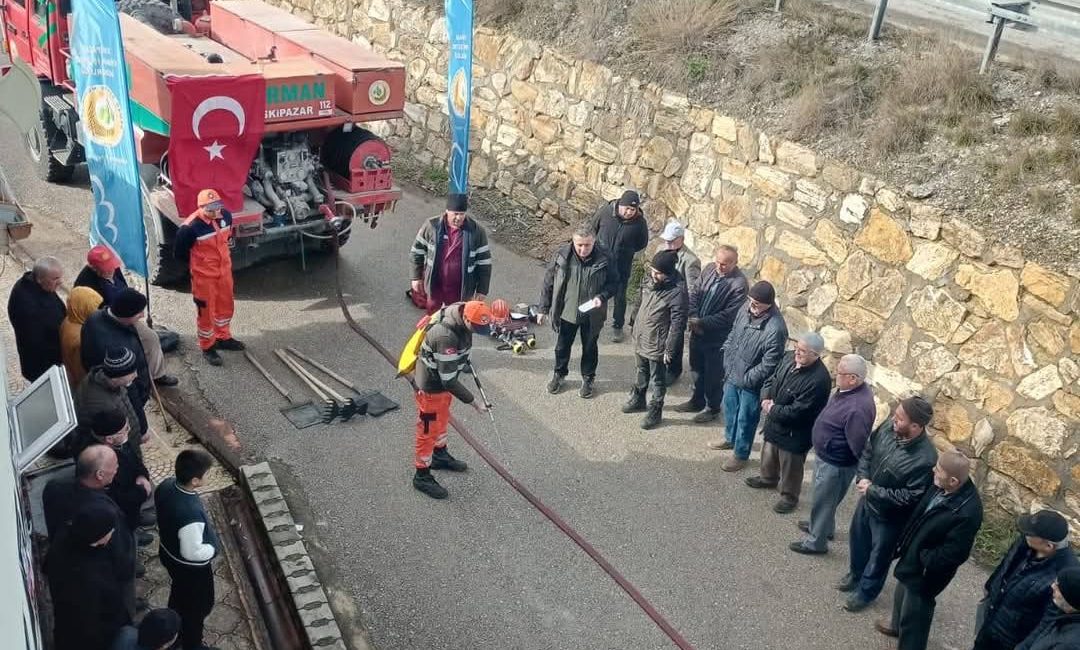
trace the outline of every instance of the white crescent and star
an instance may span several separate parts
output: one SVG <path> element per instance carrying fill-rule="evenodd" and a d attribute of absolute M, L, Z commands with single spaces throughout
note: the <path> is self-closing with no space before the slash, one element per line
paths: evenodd
<path fill-rule="evenodd" d="M 238 136 L 243 135 L 246 124 L 246 117 L 242 106 L 238 101 L 230 97 L 217 95 L 209 97 L 199 103 L 192 115 L 192 130 L 196 138 L 201 141 L 200 125 L 203 119 L 212 112 L 218 110 L 223 110 L 233 114 L 238 123 Z M 208 152 L 209 160 L 220 159 L 224 160 L 223 151 L 226 146 L 214 140 L 212 144 L 203 148 Z"/>

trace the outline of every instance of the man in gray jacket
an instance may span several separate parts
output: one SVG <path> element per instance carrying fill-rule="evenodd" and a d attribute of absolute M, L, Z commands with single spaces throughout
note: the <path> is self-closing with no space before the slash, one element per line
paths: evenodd
<path fill-rule="evenodd" d="M 662 241 L 660 249 L 676 252 L 676 269 L 688 292 L 696 285 L 701 274 L 701 262 L 695 253 L 685 245 L 685 229 L 680 223 L 674 221 L 667 223 L 660 235 Z M 669 386 L 677 381 L 683 370 L 683 354 L 685 337 L 680 337 L 670 360 L 666 365 L 666 381 Z"/>
<path fill-rule="evenodd" d="M 660 424 L 667 383 L 666 368 L 681 343 L 686 325 L 688 297 L 685 285 L 681 280 L 676 269 L 677 252 L 666 250 L 656 253 L 648 270 L 648 277 L 643 280 L 638 310 L 631 322 L 637 365 L 637 378 L 628 400 L 621 410 L 625 413 L 646 411 L 645 393 L 650 384 L 652 393 L 641 428 L 649 431 Z"/>
<path fill-rule="evenodd" d="M 776 369 L 783 355 L 788 333 L 786 324 L 775 304 L 775 290 L 768 281 L 759 281 L 750 288 L 747 306 L 738 313 L 733 328 L 724 346 L 724 368 L 726 375 L 723 403 L 725 422 L 725 440 L 708 443 L 710 447 L 716 449 L 734 449 L 734 455 L 723 464 L 722 470 L 732 472 L 743 469 L 748 461 L 761 412 L 760 391 L 765 381 Z"/>

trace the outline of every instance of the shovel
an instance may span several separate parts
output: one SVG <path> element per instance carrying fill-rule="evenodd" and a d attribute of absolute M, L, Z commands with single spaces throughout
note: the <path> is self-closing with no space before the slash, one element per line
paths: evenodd
<path fill-rule="evenodd" d="M 356 402 L 351 398 L 346 398 L 337 393 L 302 366 L 297 360 L 292 358 L 281 349 L 274 352 L 310 387 L 321 397 L 334 405 L 335 413 L 343 421 L 347 421 L 360 411 Z"/>
<path fill-rule="evenodd" d="M 349 388 L 358 397 L 360 409 L 370 415 L 377 416 L 381 415 L 387 411 L 400 407 L 397 403 L 387 398 L 377 391 L 362 388 L 358 386 L 319 362 L 306 356 L 292 347 L 287 348 L 289 354 L 303 361 L 322 372 L 337 382 Z"/>
<path fill-rule="evenodd" d="M 306 428 L 322 422 L 330 422 L 325 416 L 310 400 L 302 401 L 291 396 L 285 388 L 280 384 L 250 352 L 245 351 L 244 355 L 251 364 L 265 377 L 278 392 L 289 401 L 289 405 L 280 409 L 281 413 L 298 429 Z"/>
<path fill-rule="evenodd" d="M 338 404 L 330 399 L 326 394 L 321 391 L 306 378 L 297 367 L 293 365 L 293 361 L 281 350 L 275 350 L 275 353 L 288 369 L 295 373 L 318 397 L 321 403 L 315 406 L 319 411 L 322 423 L 329 423 L 338 416 Z"/>

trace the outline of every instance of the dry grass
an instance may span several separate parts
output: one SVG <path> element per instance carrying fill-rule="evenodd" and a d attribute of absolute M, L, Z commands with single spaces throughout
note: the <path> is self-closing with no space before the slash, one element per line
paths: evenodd
<path fill-rule="evenodd" d="M 736 0 L 653 0 L 634 4 L 629 13 L 629 23 L 639 54 L 649 57 L 672 58 L 683 60 L 689 55 L 699 51 L 703 44 L 715 38 L 738 17 L 740 6 Z"/>
<path fill-rule="evenodd" d="M 1059 193 L 1051 189 L 1042 187 L 1037 187 L 1028 189 L 1027 197 L 1033 209 L 1037 212 L 1044 215 L 1049 215 L 1055 213 L 1061 205 L 1062 199 Z"/>
<path fill-rule="evenodd" d="M 578 54 L 587 60 L 600 62 L 610 54 L 609 47 L 602 37 L 611 27 L 614 11 L 612 5 L 602 0 L 578 0 L 575 11 L 576 15 L 575 23 L 579 36 L 576 40 Z"/>
<path fill-rule="evenodd" d="M 1045 58 L 1040 58 L 1026 66 L 1033 81 L 1039 86 L 1048 90 L 1055 90 L 1072 94 L 1080 94 L 1080 66 L 1056 61 Z"/>
<path fill-rule="evenodd" d="M 853 37 L 864 36 L 868 34 L 870 21 L 863 16 L 848 12 L 831 9 L 823 11 L 820 3 L 813 0 L 786 0 L 783 5 L 782 12 L 783 18 L 814 25 L 826 36 Z M 766 3 L 771 10 L 774 2 L 770 1 Z"/>
<path fill-rule="evenodd" d="M 937 41 L 921 57 L 902 66 L 894 82 L 888 86 L 887 94 L 892 102 L 911 107 L 934 108 L 946 114 L 970 114 L 992 108 L 994 98 L 992 82 L 989 76 L 978 74 L 978 60 L 976 55 L 943 41 Z"/>
<path fill-rule="evenodd" d="M 979 120 L 975 118 L 963 118 L 948 126 L 952 126 L 947 135 L 948 139 L 959 147 L 971 147 L 984 141 L 989 133 L 992 131 L 992 127 L 987 120 Z"/>
<path fill-rule="evenodd" d="M 1059 138 L 1068 138 L 1073 139 L 1080 138 L 1080 107 L 1073 104 L 1062 103 L 1056 106 L 1053 121 L 1053 129 L 1055 133 Z"/>
<path fill-rule="evenodd" d="M 1073 204 L 1071 210 L 1071 216 L 1073 224 L 1080 227 L 1080 202 Z"/>
<path fill-rule="evenodd" d="M 927 140 L 932 136 L 933 131 L 923 111 L 913 107 L 894 104 L 881 104 L 875 123 L 869 132 L 868 137 L 871 147 L 880 154 L 888 155 L 919 148 Z"/>
<path fill-rule="evenodd" d="M 1046 152 L 1032 147 L 1020 147 L 1004 159 L 997 159 L 989 162 L 988 167 L 996 182 L 1007 188 L 1013 188 L 1026 184 L 1042 171 L 1047 161 Z"/>
<path fill-rule="evenodd" d="M 1053 127 L 1053 121 L 1050 116 L 1035 110 L 1026 107 L 1018 110 L 1013 114 L 1009 123 L 1009 133 L 1015 136 L 1026 137 L 1047 133 Z"/>
<path fill-rule="evenodd" d="M 519 15 L 525 8 L 525 0 L 475 0 L 474 9 L 474 19 L 478 24 L 494 27 L 505 25 Z"/>

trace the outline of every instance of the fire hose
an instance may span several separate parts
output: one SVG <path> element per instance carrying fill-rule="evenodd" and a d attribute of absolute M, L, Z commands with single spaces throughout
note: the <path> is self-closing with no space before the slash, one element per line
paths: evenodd
<path fill-rule="evenodd" d="M 628 579 L 623 576 L 601 553 L 566 521 L 513 476 L 509 471 L 460 421 L 451 415 L 450 424 L 462 438 L 490 467 L 534 508 L 550 521 L 590 557 L 642 610 L 680 650 L 694 650 L 692 646 Z M 396 367 L 396 358 L 353 318 L 344 297 L 341 284 L 339 247 L 337 237 L 331 239 L 335 261 L 335 291 L 340 308 L 348 326 L 382 356 L 392 367 Z M 485 391 L 474 373 L 474 379 L 485 403 L 490 407 Z M 411 375 L 405 375 L 413 390 L 418 389 Z M 488 414 L 494 424 L 495 418 L 489 407 Z"/>

